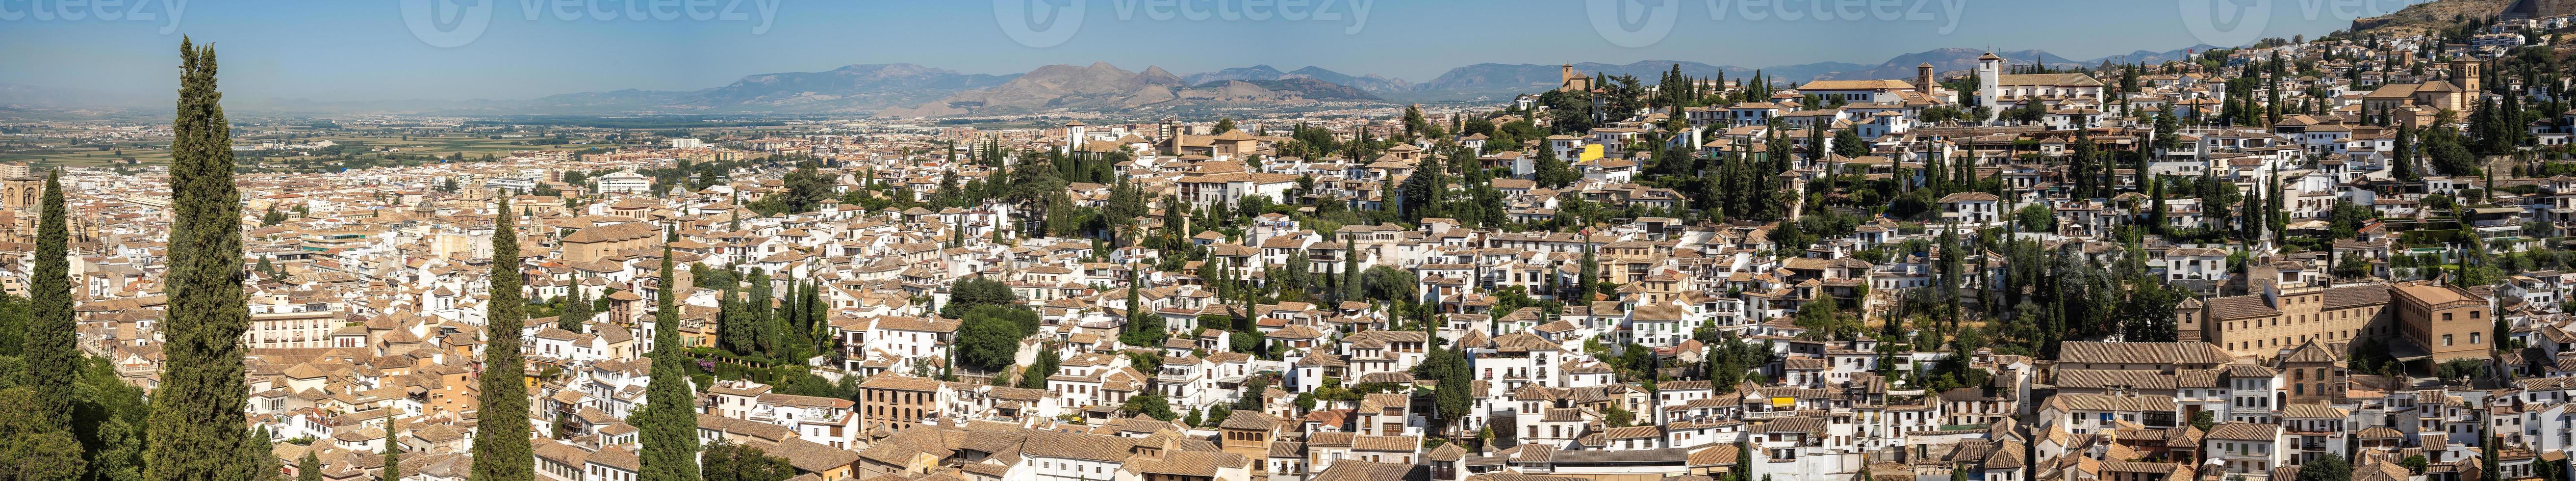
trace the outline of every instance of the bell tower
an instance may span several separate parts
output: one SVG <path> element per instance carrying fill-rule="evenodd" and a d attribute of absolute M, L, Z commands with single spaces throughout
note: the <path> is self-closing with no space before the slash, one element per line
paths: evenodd
<path fill-rule="evenodd" d="M 2482 65 L 2476 61 L 2465 58 L 2454 58 L 2451 62 L 2451 71 L 2454 84 L 2464 91 L 2471 92 L 2478 92 L 2482 90 L 2481 74 L 2480 70 Z"/>

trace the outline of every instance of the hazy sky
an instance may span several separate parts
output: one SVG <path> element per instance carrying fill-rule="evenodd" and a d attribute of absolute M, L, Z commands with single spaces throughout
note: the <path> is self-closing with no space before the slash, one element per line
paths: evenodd
<path fill-rule="evenodd" d="M 1943 47 L 2042 49 L 2076 60 L 2140 50 L 2164 51 L 2203 43 L 2234 45 L 2261 36 L 2318 35 L 2348 26 L 2352 18 L 2393 12 L 2412 0 L 1488 0 L 848 0 L 124 0 L 110 12 L 57 0 L 0 0 L 0 83 L 164 95 L 175 85 L 175 47 L 184 34 L 219 50 L 225 91 L 234 98 L 342 100 L 510 98 L 617 89 L 688 90 L 724 85 L 746 74 L 830 69 L 849 64 L 912 63 L 973 73 L 1017 73 L 1046 64 L 1107 62 L 1132 70 L 1155 64 L 1178 74 L 1265 63 L 1286 71 L 1311 64 L 1353 75 L 1374 73 L 1419 82 L 1467 64 L 1684 60 L 1726 65 L 1759 66 L 1834 61 L 1875 64 L 1895 55 Z M 1011 35 L 997 18 L 1023 19 L 1031 4 L 1084 11 L 1070 36 Z M 1616 28 L 1595 27 L 1596 5 L 1614 12 L 1660 12 L 1608 19 Z M 451 26 L 469 25 L 477 10 L 489 19 L 479 36 Z M 423 14 L 428 29 L 413 29 L 404 9 L 416 6 Z M 1670 33 L 1654 36 L 1660 18 Z M 441 5 L 460 14 L 440 18 Z M 172 23 L 172 4 L 185 5 Z"/>

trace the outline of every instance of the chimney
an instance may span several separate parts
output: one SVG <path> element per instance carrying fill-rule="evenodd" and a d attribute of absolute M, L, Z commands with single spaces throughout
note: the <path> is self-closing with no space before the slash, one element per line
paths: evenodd
<path fill-rule="evenodd" d="M 1934 75 L 1934 66 L 1927 62 L 1917 66 L 1917 88 L 1919 92 L 1927 96 L 1933 95 L 1935 90 Z"/>

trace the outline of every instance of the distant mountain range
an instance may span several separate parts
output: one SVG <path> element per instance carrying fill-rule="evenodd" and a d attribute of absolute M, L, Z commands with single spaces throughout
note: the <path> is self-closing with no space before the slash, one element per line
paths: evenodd
<path fill-rule="evenodd" d="M 877 117 L 888 118 L 1023 114 L 1056 111 L 1128 111 L 1151 108 L 1309 104 L 1327 100 L 1376 101 L 1376 97 L 1353 87 L 1302 77 L 1240 80 L 1213 76 L 1210 81 L 1194 85 L 1155 66 L 1133 73 L 1103 62 L 1086 66 L 1054 65 L 1042 67 L 992 88 L 958 92 L 948 97 L 907 108 L 892 108 L 877 112 Z"/>
<path fill-rule="evenodd" d="M 1265 64 L 1178 76 L 1154 66 L 1133 73 L 1101 62 L 1088 66 L 1050 65 L 1021 74 L 971 74 L 907 63 L 855 65 L 819 72 L 785 72 L 750 75 L 726 85 L 693 91 L 625 90 L 573 93 L 518 100 L 388 100 L 353 102 L 321 102 L 298 99 L 243 99 L 238 108 L 304 113 L 542 114 L 743 114 L 778 113 L 875 114 L 881 117 L 929 117 L 967 115 L 1006 115 L 1045 112 L 1111 112 L 1137 109 L 1311 104 L 1317 102 L 1387 102 L 1495 101 L 1556 87 L 1561 65 L 1482 63 L 1454 68 L 1421 84 L 1377 75 L 1352 75 L 1312 66 L 1284 72 Z M 1760 67 L 1766 77 L 1789 83 L 1821 79 L 1914 79 L 1917 66 L 1928 62 L 1945 76 L 1973 68 L 1983 49 L 1943 48 L 1899 55 L 1877 64 L 1830 62 Z M 167 105 L 155 95 L 114 95 L 71 89 L 0 85 L 0 105 L 48 107 Z M 1649 83 L 1675 66 L 1690 76 L 1749 79 L 1757 68 L 1670 60 L 1649 60 L 1625 64 L 1579 63 L 1572 66 L 1585 74 L 1633 75 Z M 2176 60 L 2206 45 L 2161 52 L 2141 51 L 2086 60 L 2067 59 L 2041 50 L 1995 52 L 2013 65 L 2040 63 L 2059 68 Z"/>
<path fill-rule="evenodd" d="M 1407 92 L 1415 89 L 1414 85 L 1403 80 L 1383 77 L 1377 75 L 1353 76 L 1313 66 L 1302 68 L 1292 72 L 1281 72 L 1268 65 L 1256 65 L 1252 67 L 1229 68 L 1217 71 L 1183 76 L 1184 83 L 1199 85 L 1221 80 L 1265 81 L 1304 78 L 1348 86 L 1372 93 L 1392 93 Z"/>

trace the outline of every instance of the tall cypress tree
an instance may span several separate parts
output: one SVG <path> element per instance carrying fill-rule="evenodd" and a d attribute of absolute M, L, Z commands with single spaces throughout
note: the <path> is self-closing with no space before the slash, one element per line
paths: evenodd
<path fill-rule="evenodd" d="M 748 342 L 750 329 L 741 322 L 743 315 L 736 286 L 729 284 L 722 290 L 718 301 L 717 324 L 718 333 L 717 338 L 721 347 L 737 354 L 745 354 L 752 351 L 751 346 Z"/>
<path fill-rule="evenodd" d="M 33 413 L 42 430 L 66 430 L 71 427 L 73 390 L 80 356 L 75 349 L 76 338 L 68 273 L 66 209 L 57 171 L 48 175 L 41 203 L 41 213 L 33 272 L 30 314 L 23 350 L 29 386 L 35 390 Z"/>
<path fill-rule="evenodd" d="M 754 268 L 750 278 L 751 287 L 748 300 L 743 305 L 748 323 L 743 324 L 752 329 L 748 341 L 763 355 L 776 356 L 779 348 L 775 315 L 775 298 L 769 277 L 765 269 Z"/>
<path fill-rule="evenodd" d="M 263 456 L 267 439 L 251 439 L 244 411 L 248 394 L 240 339 L 248 324 L 240 234 L 240 194 L 231 177 L 234 167 L 229 131 L 216 84 L 217 60 L 212 48 L 199 49 L 183 37 L 182 72 L 174 118 L 170 179 L 174 217 L 168 238 L 167 316 L 159 326 L 165 338 L 162 381 L 151 401 L 145 479 L 157 481 L 240 481 L 258 479 Z"/>
<path fill-rule="evenodd" d="M 297 481 L 321 481 L 322 465 L 314 451 L 308 450 L 298 463 Z"/>
<path fill-rule="evenodd" d="M 638 456 L 641 466 L 640 481 L 698 481 L 701 475 L 695 458 L 698 450 L 696 417 L 692 409 L 693 392 L 687 385 L 690 366 L 680 352 L 679 319 L 674 290 L 677 285 L 671 250 L 666 244 L 661 265 L 653 334 L 652 365 L 646 390 L 646 403 L 630 420 L 640 431 L 641 450 Z"/>
<path fill-rule="evenodd" d="M 823 286 L 819 280 L 807 282 L 803 297 L 802 309 L 805 322 L 803 339 L 811 348 L 810 354 L 829 355 L 830 337 L 827 332 L 829 324 L 829 307 L 822 297 Z"/>
<path fill-rule="evenodd" d="M 524 373 L 525 365 L 521 351 L 524 320 L 520 255 L 513 220 L 507 196 L 500 196 L 495 213 L 495 225 L 491 240 L 493 253 L 489 281 L 489 295 L 483 368 L 480 378 L 480 420 L 474 441 L 472 481 L 508 481 L 533 479 L 533 456 L 530 441 L 529 403 Z"/>
<path fill-rule="evenodd" d="M 557 324 L 560 329 L 575 333 L 581 333 L 585 331 L 586 324 L 594 314 L 590 300 L 586 299 L 580 284 L 576 281 L 565 300 Z"/>
<path fill-rule="evenodd" d="M 400 425 L 400 411 L 387 416 L 388 423 L 386 443 L 382 450 L 382 472 L 378 479 L 386 481 L 400 481 L 402 477 L 400 466 L 400 453 L 398 439 L 401 432 Z"/>

